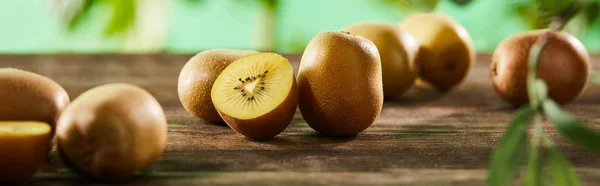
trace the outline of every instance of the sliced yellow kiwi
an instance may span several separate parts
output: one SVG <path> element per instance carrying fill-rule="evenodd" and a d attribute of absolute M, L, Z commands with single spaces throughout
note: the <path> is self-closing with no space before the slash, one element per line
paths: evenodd
<path fill-rule="evenodd" d="M 44 161 L 51 139 L 51 126 L 48 124 L 40 122 L 26 121 L 1 121 L 0 126 L 0 183 L 12 183 L 25 181 L 29 179 L 39 168 L 43 166 Z"/>
<path fill-rule="evenodd" d="M 266 139 L 271 138 L 282 132 L 290 122 L 296 110 L 298 96 L 297 87 L 292 67 L 287 59 L 277 54 L 271 53 L 260 53 L 246 56 L 235 61 L 222 71 L 215 81 L 211 91 L 211 98 L 215 107 L 220 115 L 229 126 L 237 132 L 247 137 L 255 139 Z"/>

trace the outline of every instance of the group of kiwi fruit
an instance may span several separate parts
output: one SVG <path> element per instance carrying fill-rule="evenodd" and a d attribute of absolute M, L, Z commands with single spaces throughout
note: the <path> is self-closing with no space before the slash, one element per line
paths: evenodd
<path fill-rule="evenodd" d="M 398 25 L 380 22 L 365 22 L 352 25 L 341 31 L 320 33 L 309 42 L 302 56 L 299 71 L 296 78 L 287 59 L 277 54 L 251 51 L 219 49 L 204 51 L 191 58 L 181 71 L 178 84 L 178 91 L 181 102 L 187 111 L 199 118 L 211 122 L 224 122 L 237 132 L 249 138 L 259 140 L 273 138 L 288 126 L 298 106 L 305 122 L 317 132 L 326 136 L 353 136 L 363 131 L 373 123 L 381 111 L 384 99 L 400 96 L 415 84 L 442 92 L 448 92 L 464 80 L 475 60 L 475 52 L 472 40 L 464 27 L 447 15 L 439 13 L 415 13 L 407 17 Z M 542 35 L 547 35 L 549 41 L 544 48 L 537 75 L 547 83 L 550 98 L 563 105 L 575 99 L 585 88 L 590 69 L 589 56 L 580 41 L 568 33 L 549 30 L 537 30 L 511 36 L 499 45 L 492 58 L 490 72 L 493 86 L 502 99 L 516 106 L 527 103 L 526 80 L 530 47 Z"/>
<path fill-rule="evenodd" d="M 120 181 L 155 162 L 165 148 L 167 132 L 167 122 L 162 108 L 151 94 L 139 87 L 128 84 L 109 84 L 96 87 L 84 92 L 71 103 L 67 92 L 59 84 L 48 78 L 31 72 L 9 68 L 1 68 L 0 73 L 0 127 L 0 183 L 17 183 L 26 181 L 43 165 L 47 154 L 55 146 L 62 161 L 75 172 L 85 178 L 102 181 Z"/>
<path fill-rule="evenodd" d="M 444 92 L 450 90 L 463 80 L 474 61 L 475 56 L 471 38 L 463 27 L 446 15 L 435 13 L 431 14 L 419 13 L 407 17 L 399 26 L 387 23 L 367 22 L 353 25 L 341 31 L 320 33 L 311 40 L 303 53 L 297 78 L 288 60 L 277 54 L 252 51 L 217 49 L 201 52 L 190 59 L 182 69 L 178 81 L 178 93 L 182 104 L 188 112 L 201 119 L 211 122 L 224 122 L 237 132 L 251 139 L 262 140 L 272 138 L 280 133 L 290 124 L 297 107 L 308 125 L 320 134 L 327 136 L 354 136 L 368 128 L 380 114 L 385 97 L 393 97 L 401 95 L 417 82 Z"/>
<path fill-rule="evenodd" d="M 475 60 L 475 54 L 470 36 L 462 26 L 448 16 L 437 13 L 416 13 L 405 18 L 399 26 L 387 23 L 369 22 L 356 24 L 338 32 L 323 32 L 313 38 L 304 51 L 297 77 L 288 60 L 277 54 L 252 51 L 217 49 L 204 51 L 191 58 L 182 69 L 178 81 L 178 95 L 185 109 L 196 117 L 211 122 L 224 122 L 237 132 L 249 138 L 259 140 L 270 139 L 282 132 L 290 123 L 298 106 L 306 123 L 316 131 L 327 136 L 353 136 L 367 129 L 381 113 L 384 97 L 395 97 L 405 92 L 414 84 L 430 87 L 443 92 L 451 90 L 464 79 Z M 109 84 L 90 89 L 71 102 L 67 93 L 59 84 L 38 74 L 16 69 L 5 68 L 0 70 L 0 147 L 0 183 L 20 182 L 28 179 L 43 165 L 45 156 L 54 144 L 64 163 L 81 176 L 94 180 L 115 181 L 124 179 L 158 159 L 166 145 L 167 123 L 163 109 L 151 94 L 139 87 L 127 84 Z M 544 47 L 536 75 L 547 83 L 550 98 L 562 104 L 572 101 L 584 90 L 590 71 L 589 56 L 581 42 L 568 33 L 549 30 L 538 30 L 514 35 L 502 42 L 493 54 L 490 71 L 493 86 L 502 99 L 517 106 L 528 102 L 526 84 L 529 50 L 539 37 L 546 36 L 548 41 Z"/>

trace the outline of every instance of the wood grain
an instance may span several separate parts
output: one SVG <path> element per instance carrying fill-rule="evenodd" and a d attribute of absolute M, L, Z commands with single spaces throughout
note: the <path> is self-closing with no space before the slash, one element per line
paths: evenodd
<path fill-rule="evenodd" d="M 0 55 L 0 67 L 11 67 L 32 71 L 49 77 L 64 86 L 72 99 L 92 87 L 108 83 L 129 83 L 139 85 L 153 94 L 165 109 L 169 125 L 169 134 L 167 148 L 161 159 L 146 170 L 123 184 L 128 185 L 485 185 L 486 171 L 490 152 L 507 125 L 514 111 L 512 107 L 499 100 L 490 83 L 488 69 L 489 55 L 478 55 L 478 61 L 464 83 L 450 93 L 443 95 L 423 88 L 413 88 L 404 96 L 387 100 L 379 118 L 369 129 L 354 138 L 330 138 L 319 136 L 302 119 L 298 111 L 292 123 L 279 137 L 269 141 L 251 141 L 234 132 L 226 126 L 206 123 L 194 118 L 183 109 L 177 97 L 176 87 L 179 71 L 191 55 L 154 54 L 150 55 Z M 546 129 L 577 168 L 580 178 L 588 185 L 600 185 L 600 157 L 567 143 L 546 123 Z M 28 185 L 68 185 L 91 184 L 64 169 L 55 153 L 51 153 L 48 163 Z M 600 128 L 599 110 L 600 106 L 600 87 L 591 85 L 579 100 L 565 107 L 592 127 Z M 299 62 L 299 55 L 287 55 L 296 70 Z M 594 56 L 594 67 L 600 62 L 600 56 Z"/>

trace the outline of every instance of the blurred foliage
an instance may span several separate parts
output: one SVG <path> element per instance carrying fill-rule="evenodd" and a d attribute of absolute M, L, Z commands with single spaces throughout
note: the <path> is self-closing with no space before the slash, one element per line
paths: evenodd
<path fill-rule="evenodd" d="M 513 0 L 514 6 L 521 17 L 526 21 L 530 28 L 535 29 L 553 27 L 552 23 L 557 21 L 560 22 L 568 22 L 574 19 L 578 24 L 573 29 L 567 29 L 568 31 L 577 32 L 587 29 L 598 17 L 599 12 L 600 0 Z M 568 24 L 559 24 L 564 26 Z"/>
<path fill-rule="evenodd" d="M 382 2 L 386 4 L 390 4 L 399 7 L 402 11 L 407 12 L 429 12 L 434 11 L 437 6 L 440 2 L 440 0 L 379 0 Z M 457 4 L 460 5 L 466 5 L 473 1 L 471 0 L 452 0 L 452 2 Z"/>
<path fill-rule="evenodd" d="M 268 8 L 273 8 L 277 7 L 277 6 L 280 1 L 281 0 L 237 0 L 237 2 L 242 3 L 259 3 Z M 207 0 L 182 0 L 184 1 L 191 4 L 202 4 L 206 3 Z"/>
<path fill-rule="evenodd" d="M 380 0 L 386 4 L 390 4 L 394 5 L 407 12 L 429 12 L 434 10 L 437 5 L 439 1 L 440 0 Z"/>
<path fill-rule="evenodd" d="M 61 6 L 66 8 L 58 10 L 66 21 L 69 29 L 72 30 L 76 29 L 81 22 L 91 15 L 89 14 L 93 8 L 102 4 L 110 6 L 112 12 L 109 21 L 105 27 L 104 33 L 108 36 L 112 36 L 124 32 L 134 25 L 136 11 L 135 0 L 53 0 L 57 3 L 63 3 L 70 4 L 70 6 Z"/>

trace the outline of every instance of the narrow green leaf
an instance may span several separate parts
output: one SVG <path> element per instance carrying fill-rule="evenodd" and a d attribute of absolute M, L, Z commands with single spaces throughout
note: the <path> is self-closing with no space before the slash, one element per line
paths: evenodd
<path fill-rule="evenodd" d="M 517 111 L 516 117 L 511 121 L 511 125 L 493 151 L 491 157 L 490 165 L 488 173 L 488 185 L 493 186 L 504 186 L 510 183 L 523 161 L 525 152 L 527 145 L 526 141 L 527 139 L 527 130 L 532 112 L 527 105 Z"/>
<path fill-rule="evenodd" d="M 539 153 L 539 149 L 537 148 L 530 148 L 529 150 L 529 154 L 528 165 L 524 176 L 523 185 L 526 186 L 538 186 L 542 185 L 541 178 L 541 166 Z"/>
<path fill-rule="evenodd" d="M 548 120 L 552 122 L 560 132 L 561 134 L 574 143 L 578 145 L 588 149 L 596 153 L 600 153 L 600 134 L 592 129 L 586 127 L 575 118 L 567 112 L 563 111 L 555 102 L 551 100 L 546 100 L 543 105 L 544 112 L 546 113 Z"/>
<path fill-rule="evenodd" d="M 534 116 L 534 120 L 533 122 L 535 126 L 535 131 L 531 140 L 529 151 L 529 155 L 528 164 L 523 180 L 523 186 L 539 186 L 544 185 L 542 182 L 542 177 L 541 172 L 542 166 L 540 162 L 540 158 L 539 147 L 541 139 L 543 135 L 543 130 L 542 119 L 541 114 L 536 112 Z"/>
<path fill-rule="evenodd" d="M 83 20 L 89 16 L 91 9 L 96 2 L 99 2 L 96 0 L 83 0 L 82 5 L 79 10 L 75 10 L 76 12 L 68 21 L 68 29 L 71 31 L 75 30 L 75 29 Z"/>
<path fill-rule="evenodd" d="M 549 145 L 547 154 L 548 158 L 548 162 L 551 167 L 551 169 L 553 180 L 553 184 L 557 186 L 579 186 L 580 183 L 576 174 L 572 166 L 560 151 L 553 145 Z"/>

